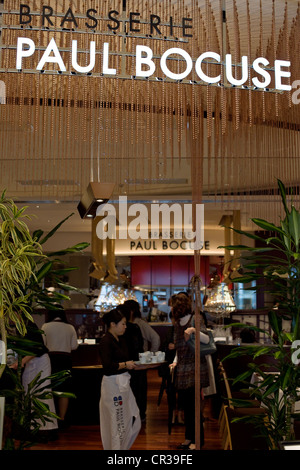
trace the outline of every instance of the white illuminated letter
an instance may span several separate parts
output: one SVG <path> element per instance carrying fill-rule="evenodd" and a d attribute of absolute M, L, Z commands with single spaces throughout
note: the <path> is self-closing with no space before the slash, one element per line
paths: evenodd
<path fill-rule="evenodd" d="M 248 60 L 247 56 L 242 56 L 242 78 L 239 80 L 234 78 L 232 74 L 232 58 L 231 54 L 226 54 L 226 75 L 227 79 L 232 85 L 239 86 L 245 83 L 248 77 Z"/>
<path fill-rule="evenodd" d="M 155 71 L 155 65 L 153 61 L 151 60 L 153 55 L 152 49 L 147 46 L 139 45 L 137 45 L 136 48 L 136 76 L 143 77 L 148 77 L 152 75 Z M 145 64 L 150 68 L 147 70 L 142 70 L 141 64 Z M 146 57 L 141 55 L 143 54 L 141 53 L 146 53 Z"/>
<path fill-rule="evenodd" d="M 279 60 L 275 60 L 274 64 L 275 74 L 275 88 L 279 90 L 283 90 L 287 91 L 291 90 L 291 86 L 289 85 L 285 85 L 281 83 L 281 77 L 290 77 L 291 73 L 288 71 L 283 71 L 282 72 L 281 67 L 290 67 L 291 64 L 290 61 Z"/>
<path fill-rule="evenodd" d="M 178 48 L 172 48 L 168 50 L 162 55 L 160 62 L 161 68 L 164 74 L 168 77 L 175 80 L 179 80 L 183 79 L 191 72 L 192 68 L 192 60 L 190 56 L 185 50 Z M 187 64 L 186 70 L 184 72 L 177 74 L 174 73 L 169 70 L 166 64 L 167 59 L 170 54 L 178 54 L 182 56 L 185 60 Z"/>
<path fill-rule="evenodd" d="M 66 71 L 66 69 L 56 44 L 54 38 L 52 38 L 47 47 L 37 67 L 37 70 L 42 70 L 46 62 L 52 63 L 56 63 L 58 64 L 61 71 Z M 51 51 L 52 53 L 53 51 L 54 56 L 50 56 Z"/>
<path fill-rule="evenodd" d="M 35 44 L 33 40 L 28 38 L 18 38 L 17 43 L 16 64 L 16 69 L 20 70 L 21 68 L 22 70 L 22 59 L 23 57 L 27 57 L 33 54 L 35 50 Z M 29 46 L 29 48 L 24 50 L 23 48 L 23 44 Z"/>
<path fill-rule="evenodd" d="M 252 80 L 253 83 L 256 87 L 261 88 L 267 87 L 270 83 L 271 81 L 271 77 L 269 73 L 258 65 L 261 64 L 265 66 L 266 66 L 270 63 L 269 62 L 268 60 L 262 57 L 258 57 L 260 58 L 255 59 L 253 63 L 253 68 L 254 70 L 265 78 L 265 82 L 260 82 L 256 76 Z"/>
<path fill-rule="evenodd" d="M 83 66 L 78 65 L 77 58 L 77 40 L 72 40 L 72 67 L 77 71 L 81 73 L 87 73 L 91 71 L 94 68 L 95 64 L 95 41 L 91 41 L 90 46 L 90 64 L 86 66 L 82 67 Z"/>
<path fill-rule="evenodd" d="M 209 83 L 216 83 L 220 81 L 221 77 L 221 75 L 220 75 L 216 77 L 210 77 L 205 74 L 202 70 L 201 66 L 203 60 L 209 57 L 214 59 L 218 62 L 220 62 L 220 55 L 216 53 L 212 52 L 206 52 L 202 54 L 201 54 L 197 60 L 196 59 L 195 69 L 197 74 L 202 81 Z"/>
<path fill-rule="evenodd" d="M 109 43 L 104 43 L 103 46 L 103 74 L 110 75 L 116 75 L 116 69 L 111 68 L 110 69 L 108 65 L 109 53 Z"/>

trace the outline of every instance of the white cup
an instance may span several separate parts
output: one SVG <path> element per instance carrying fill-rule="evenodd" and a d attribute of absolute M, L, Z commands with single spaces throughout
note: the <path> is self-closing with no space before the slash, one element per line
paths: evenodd
<path fill-rule="evenodd" d="M 142 364 L 144 364 L 148 362 L 148 355 L 145 353 L 139 353 L 139 359 Z"/>
<path fill-rule="evenodd" d="M 155 354 L 153 357 L 152 355 L 152 363 L 156 363 L 159 362 L 158 358 Z"/>
<path fill-rule="evenodd" d="M 158 360 L 158 362 L 163 362 L 165 359 L 165 353 L 161 351 L 157 351 L 159 352 L 156 352 L 156 356 Z"/>

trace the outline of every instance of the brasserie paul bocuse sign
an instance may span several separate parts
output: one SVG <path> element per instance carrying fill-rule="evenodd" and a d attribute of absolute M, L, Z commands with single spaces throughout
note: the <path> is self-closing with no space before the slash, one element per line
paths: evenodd
<path fill-rule="evenodd" d="M 154 56 L 152 48 L 144 44 L 136 44 L 132 56 L 134 73 L 130 78 L 145 79 L 161 78 L 175 81 L 187 79 L 194 70 L 199 81 L 204 84 L 222 85 L 221 80 L 221 67 L 224 67 L 224 75 L 228 86 L 243 86 L 249 82 L 249 70 L 252 69 L 251 87 L 269 92 L 268 88 L 273 78 L 274 87 L 273 91 L 286 91 L 291 90 L 291 85 L 286 82 L 291 76 L 290 68 L 291 64 L 289 60 L 275 59 L 273 64 L 264 57 L 256 57 L 252 62 L 245 54 L 241 58 L 239 78 L 236 78 L 235 67 L 232 54 L 228 53 L 223 59 L 220 54 L 214 51 L 203 51 L 198 57 L 194 58 L 182 47 L 171 47 L 163 52 L 160 57 Z M 71 39 L 70 60 L 64 61 L 59 45 L 53 36 L 42 54 L 39 50 L 33 38 L 23 34 L 31 31 L 33 18 L 40 17 L 41 27 L 50 30 L 57 31 L 57 25 L 54 29 L 54 22 L 55 12 L 52 7 L 44 5 L 40 12 L 33 12 L 28 4 L 21 4 L 19 12 L 19 26 L 24 30 L 22 36 L 17 38 L 16 69 L 20 71 L 27 67 L 25 63 L 27 57 L 35 58 L 35 72 L 45 72 L 49 63 L 54 64 L 57 72 L 62 73 L 91 74 L 98 73 L 104 76 L 120 78 L 122 71 L 111 65 L 111 55 L 119 52 L 110 50 L 110 44 L 107 40 L 102 43 L 101 50 L 96 50 L 96 40 L 89 41 L 89 48 L 85 51 L 79 50 L 77 39 Z M 126 24 L 126 35 L 135 35 L 139 38 L 143 39 L 159 37 L 163 40 L 162 36 L 160 16 L 151 14 L 146 20 L 142 18 L 139 12 L 129 12 L 124 20 L 124 14 L 112 9 L 105 16 L 105 26 L 107 34 L 124 34 L 120 31 L 121 25 Z M 180 46 L 193 37 L 193 18 L 182 18 L 178 26 L 171 16 L 167 25 L 168 33 Z M 61 32 L 75 32 L 78 27 L 78 20 L 73 10 L 69 8 L 64 14 L 59 16 L 59 27 Z M 97 10 L 90 8 L 85 13 L 85 28 L 92 33 L 97 33 L 97 29 L 100 23 Z M 219 73 L 207 74 L 204 65 L 209 63 L 219 66 Z M 172 70 L 171 61 L 175 59 L 180 61 L 183 66 L 179 73 Z M 141 25 L 146 23 L 149 29 L 149 35 L 140 35 Z M 101 69 L 96 64 L 96 54 L 102 54 Z M 82 53 L 89 56 L 88 60 L 82 60 Z"/>

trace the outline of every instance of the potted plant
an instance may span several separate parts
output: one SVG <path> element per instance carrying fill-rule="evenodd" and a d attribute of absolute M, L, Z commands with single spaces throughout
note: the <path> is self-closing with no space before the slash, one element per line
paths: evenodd
<path fill-rule="evenodd" d="M 23 219 L 27 217 L 24 213 L 26 208 L 18 209 L 12 200 L 6 198 L 4 191 L 0 200 L 0 281 L 0 327 L 2 358 L 0 369 L 0 378 L 6 366 L 7 336 L 7 331 L 13 323 L 20 335 L 26 334 L 26 323 L 27 319 L 32 321 L 31 310 L 31 292 L 27 290 L 27 285 L 32 282 L 32 278 L 35 278 L 36 260 L 44 257 L 40 244 L 31 236 L 28 228 Z"/>
<path fill-rule="evenodd" d="M 243 391 L 249 393 L 249 398 L 257 398 L 266 411 L 266 415 L 245 416 L 239 419 L 252 422 L 258 427 L 260 434 L 265 436 L 269 449 L 278 449 L 281 441 L 295 439 L 293 421 L 300 418 L 299 413 L 295 413 L 294 407 L 299 395 L 300 373 L 298 353 L 300 336 L 299 318 L 300 314 L 300 255 L 299 251 L 300 237 L 300 214 L 293 204 L 289 207 L 287 200 L 287 193 L 284 184 L 278 179 L 278 186 L 284 210 L 285 216 L 278 226 L 265 220 L 259 219 L 252 219 L 258 228 L 269 235 L 265 237 L 255 233 L 233 229 L 238 233 L 255 241 L 256 246 L 236 245 L 223 247 L 227 249 L 243 253 L 243 266 L 240 271 L 240 276 L 231 281 L 247 284 L 256 281 L 256 289 L 261 289 L 273 298 L 276 309 L 270 308 L 268 314 L 271 333 L 264 331 L 269 338 L 269 344 L 242 346 L 234 349 L 228 357 L 234 358 L 246 354 L 253 357 L 253 361 L 249 362 L 247 371 L 235 378 L 234 382 L 242 382 L 248 385 Z M 256 359 L 262 355 L 269 356 L 276 365 L 276 373 L 270 373 L 270 364 L 257 364 Z M 288 332 L 281 327 L 283 318 L 289 321 L 291 326 Z M 239 324 L 230 325 L 262 331 L 254 326 Z M 254 375 L 259 379 L 255 382 L 249 385 L 249 379 Z M 235 405 L 245 406 L 245 402 L 236 400 Z"/>
<path fill-rule="evenodd" d="M 73 267 L 61 267 L 61 256 L 75 252 L 80 252 L 90 244 L 82 242 L 70 248 L 46 255 L 43 251 L 42 246 L 72 214 L 62 221 L 46 236 L 40 229 L 31 235 L 29 229 L 24 220 L 29 217 L 25 212 L 26 206 L 19 210 L 12 200 L 7 198 L 4 191 L 0 199 L 0 344 L 1 348 L 0 381 L 4 371 L 11 382 L 12 388 L 0 390 L 0 395 L 9 399 L 6 406 L 6 414 L 11 418 L 13 427 L 13 434 L 7 441 L 8 448 L 13 448 L 16 439 L 20 450 L 33 443 L 40 426 L 39 422 L 44 422 L 53 417 L 47 405 L 43 404 L 44 399 L 56 394 L 55 387 L 69 375 L 67 371 L 42 379 L 39 374 L 29 385 L 28 392 L 25 393 L 21 380 L 21 357 L 25 355 L 34 355 L 33 348 L 37 346 L 24 338 L 27 330 L 27 325 L 33 322 L 32 314 L 34 308 L 43 307 L 50 309 L 61 309 L 61 300 L 70 298 L 60 292 L 56 292 L 50 297 L 44 281 L 46 277 L 55 283 L 63 291 L 78 290 L 65 282 L 64 277 Z M 19 354 L 19 364 L 17 373 L 10 371 L 6 364 L 8 347 L 12 349 Z M 52 390 L 45 388 L 45 382 L 51 378 Z M 17 335 L 11 333 L 15 328 Z"/>
<path fill-rule="evenodd" d="M 5 373 L 10 381 L 11 386 L 7 389 L 1 390 L 1 394 L 5 397 L 6 401 L 5 409 L 6 417 L 6 428 L 4 443 L 4 450 L 22 450 L 35 444 L 40 440 L 39 432 L 42 424 L 45 425 L 47 421 L 51 421 L 54 418 L 59 419 L 55 413 L 51 412 L 48 406 L 44 401 L 55 396 L 62 396 L 70 398 L 75 398 L 75 394 L 64 392 L 58 392 L 54 389 L 70 375 L 70 371 L 62 371 L 41 379 L 41 372 L 29 383 L 27 391 L 22 385 L 21 372 L 21 366 L 20 362 L 17 371 L 7 368 Z M 30 340 L 27 349 L 27 354 L 31 355 L 32 342 Z M 23 347 L 20 343 L 17 348 L 19 352 L 24 353 Z M 51 390 L 47 383 L 51 379 Z M 16 343 L 13 341 L 14 347 Z"/>

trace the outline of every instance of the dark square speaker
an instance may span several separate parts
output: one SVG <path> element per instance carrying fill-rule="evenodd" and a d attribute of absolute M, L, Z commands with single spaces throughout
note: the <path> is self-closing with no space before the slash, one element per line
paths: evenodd
<path fill-rule="evenodd" d="M 107 202 L 110 198 L 114 190 L 115 184 L 111 183 L 90 182 L 77 207 L 79 214 L 82 219 L 87 218 L 93 218 L 96 216 L 96 212 L 99 205 Z"/>

